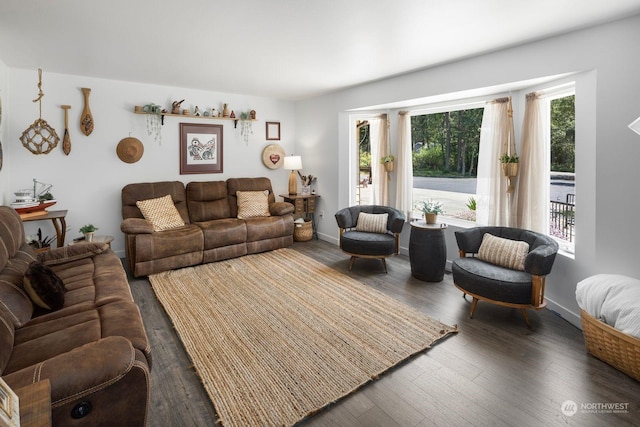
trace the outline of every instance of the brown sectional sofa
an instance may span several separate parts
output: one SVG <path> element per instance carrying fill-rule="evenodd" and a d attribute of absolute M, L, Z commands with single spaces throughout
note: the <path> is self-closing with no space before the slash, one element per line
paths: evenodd
<path fill-rule="evenodd" d="M 232 178 L 225 181 L 191 182 L 186 185 L 179 181 L 129 184 L 122 189 L 122 222 L 121 229 L 125 236 L 126 256 L 132 273 L 136 278 L 164 271 L 227 259 L 244 255 L 287 247 L 293 243 L 293 205 L 285 202 L 276 202 L 269 178 Z M 145 219 L 135 202 L 162 197 L 169 194 L 185 225 L 174 229 L 158 231 Z M 269 216 L 239 219 L 236 195 L 238 191 L 261 191 L 268 190 Z"/>
<path fill-rule="evenodd" d="M 37 254 L 25 241 L 23 223 L 15 210 L 5 206 L 0 206 L 0 376 L 14 390 L 45 379 L 50 381 L 53 426 L 77 425 L 106 426 L 120 425 L 145 426 L 149 395 L 149 373 L 151 366 L 150 348 L 139 310 L 132 298 L 125 271 L 119 258 L 104 244 L 87 243 L 53 249 L 48 252 Z M 64 303 L 59 310 L 49 311 L 34 304 L 23 282 L 25 274 L 33 260 L 50 268 L 65 285 Z"/>

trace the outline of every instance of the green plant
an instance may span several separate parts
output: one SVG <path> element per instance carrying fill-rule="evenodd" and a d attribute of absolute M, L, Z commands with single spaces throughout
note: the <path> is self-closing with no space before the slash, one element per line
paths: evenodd
<path fill-rule="evenodd" d="M 83 234 L 95 232 L 95 231 L 99 229 L 92 224 L 88 224 L 83 226 L 79 229 L 80 233 L 84 233 Z"/>
<path fill-rule="evenodd" d="M 440 214 L 444 212 L 442 202 L 436 201 L 429 199 L 428 200 L 420 202 L 416 206 L 418 210 L 424 213 L 435 214 Z"/>
<path fill-rule="evenodd" d="M 477 205 L 476 201 L 474 197 L 469 197 L 468 201 L 466 205 L 469 210 L 474 211 L 476 210 Z"/>
<path fill-rule="evenodd" d="M 396 158 L 392 155 L 390 154 L 381 158 L 380 161 L 381 164 L 393 162 L 395 159 Z"/>
<path fill-rule="evenodd" d="M 519 163 L 519 158 L 517 155 L 511 156 L 505 153 L 506 154 L 501 155 L 500 158 L 500 162 L 503 163 Z"/>
<path fill-rule="evenodd" d="M 55 237 L 51 238 L 47 236 L 43 237 L 42 232 L 40 228 L 38 228 L 37 236 L 27 236 L 27 240 L 29 245 L 35 249 L 39 249 L 52 246 L 51 245 L 55 239 Z"/>

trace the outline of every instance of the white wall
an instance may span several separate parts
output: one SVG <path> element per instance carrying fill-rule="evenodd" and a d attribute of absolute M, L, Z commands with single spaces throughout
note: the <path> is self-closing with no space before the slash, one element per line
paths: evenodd
<path fill-rule="evenodd" d="M 19 139 L 22 132 L 38 118 L 38 104 L 31 101 L 37 97 L 38 70 L 9 69 L 8 77 L 11 95 L 9 101 L 3 100 L 3 107 L 11 113 L 3 120 L 5 156 L 5 166 L 0 174 L 5 191 L 4 204 L 11 203 L 15 190 L 31 187 L 34 178 L 42 182 L 53 184 L 52 193 L 58 201 L 52 209 L 67 209 L 68 240 L 79 236 L 78 228 L 89 222 L 99 227 L 99 233 L 116 236 L 112 246 L 120 256 L 124 256 L 124 239 L 120 231 L 121 213 L 121 188 L 128 183 L 166 180 L 193 181 L 223 180 L 232 177 L 246 177 L 265 176 L 271 178 L 276 194 L 285 194 L 288 181 L 288 171 L 267 169 L 262 162 L 262 150 L 266 146 L 265 121 L 281 121 L 281 145 L 287 154 L 291 153 L 295 145 L 295 131 L 293 103 L 266 98 L 133 83 L 43 72 L 43 89 L 42 118 L 55 128 L 61 140 L 64 134 L 64 116 L 60 104 L 71 104 L 69 124 L 72 147 L 69 157 L 62 152 L 62 142 L 48 155 L 35 155 L 23 147 Z M 224 174 L 179 175 L 179 126 L 180 122 L 223 124 L 223 158 Z M 185 99 L 182 107 L 214 107 L 219 109 L 224 101 L 236 112 L 256 109 L 258 121 L 253 122 L 253 132 L 247 145 L 241 138 L 239 125 L 235 130 L 232 122 L 166 116 L 160 144 L 147 134 L 146 116 L 133 113 L 134 105 L 143 105 L 154 102 L 170 109 L 171 101 Z M 140 139 L 144 145 L 144 155 L 138 163 L 128 164 L 121 161 L 116 154 L 116 147 L 119 141 L 129 135 Z M 89 103 L 96 127 L 91 135 L 86 136 L 80 132 L 79 119 L 83 106 L 81 87 L 92 88 Z M 32 234 L 40 227 L 45 235 L 54 236 L 54 230 L 50 223 L 33 222 L 25 224 L 26 234 Z M 0 84 L 3 80 L 3 67 L 0 65 Z M 5 91 L 0 87 L 0 96 Z"/>
<path fill-rule="evenodd" d="M 640 263 L 636 262 L 639 233 L 635 223 L 640 204 L 636 189 L 640 176 L 637 160 L 640 156 L 640 138 L 626 127 L 640 113 L 640 83 L 637 78 L 640 60 L 636 54 L 636 41 L 640 39 L 640 17 L 636 16 L 621 21 L 496 52 L 298 102 L 296 106 L 297 142 L 303 159 L 312 157 L 325 217 L 319 224 L 320 235 L 327 240 L 337 243 L 339 233 L 332 213 L 348 205 L 349 135 L 347 110 L 388 103 L 455 92 L 568 73 L 578 73 L 576 84 L 576 162 L 577 176 L 576 251 L 575 258 L 559 256 L 547 283 L 547 296 L 550 308 L 560 313 L 572 323 L 578 324 L 578 309 L 575 299 L 575 285 L 581 279 L 598 272 L 612 272 L 640 277 Z M 448 251 L 450 259 L 457 255 L 452 226 L 448 232 Z M 405 226 L 401 242 L 407 248 L 409 227 Z M 395 147 L 395 130 L 391 129 L 392 147 Z"/>
<path fill-rule="evenodd" d="M 6 158 L 6 152 L 5 148 L 7 145 L 7 125 L 9 113 L 8 104 L 9 100 L 8 85 L 8 68 L 1 59 L 0 62 L 0 106 L 1 110 L 0 125 L 0 142 L 2 145 L 2 167 L 0 170 L 0 203 L 1 203 L 6 192 L 6 187 L 8 179 L 8 174 L 6 166 L 5 168 Z"/>

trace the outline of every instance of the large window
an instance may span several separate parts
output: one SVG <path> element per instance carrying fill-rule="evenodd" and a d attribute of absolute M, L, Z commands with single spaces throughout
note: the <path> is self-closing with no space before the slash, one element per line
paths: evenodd
<path fill-rule="evenodd" d="M 476 180 L 483 108 L 474 108 L 415 115 L 411 116 L 411 128 L 413 171 L 413 204 L 429 199 L 436 199 L 444 204 L 445 215 L 475 222 L 475 206 Z"/>

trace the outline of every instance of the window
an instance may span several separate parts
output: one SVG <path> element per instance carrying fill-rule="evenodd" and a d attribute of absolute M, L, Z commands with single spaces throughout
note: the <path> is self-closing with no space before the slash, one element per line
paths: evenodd
<path fill-rule="evenodd" d="M 356 124 L 358 143 L 358 175 L 355 192 L 357 205 L 368 205 L 372 203 L 371 191 L 372 179 L 371 151 L 370 138 L 370 126 L 368 120 L 358 120 Z"/>
<path fill-rule="evenodd" d="M 472 108 L 426 114 L 412 115 L 411 120 L 412 153 L 413 167 L 413 204 L 429 199 L 437 199 L 444 204 L 444 215 L 471 221 L 475 221 L 475 201 L 477 168 L 483 108 Z"/>

